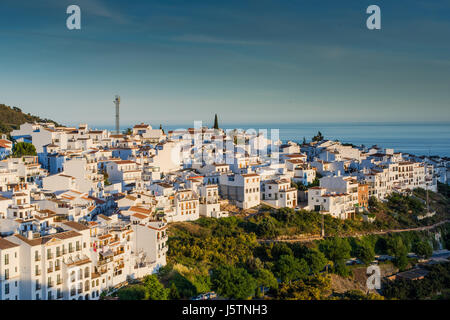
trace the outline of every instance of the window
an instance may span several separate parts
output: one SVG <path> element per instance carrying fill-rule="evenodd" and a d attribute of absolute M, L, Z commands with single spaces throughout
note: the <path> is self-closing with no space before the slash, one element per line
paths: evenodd
<path fill-rule="evenodd" d="M 5 280 L 8 280 L 9 278 L 9 269 L 5 269 Z"/>
<path fill-rule="evenodd" d="M 9 283 L 5 284 L 5 294 L 9 294 L 9 284 L 7 284 Z"/>
<path fill-rule="evenodd" d="M 5 257 L 5 263 L 3 264 L 8 265 L 9 263 L 9 254 L 5 254 L 4 259 Z"/>

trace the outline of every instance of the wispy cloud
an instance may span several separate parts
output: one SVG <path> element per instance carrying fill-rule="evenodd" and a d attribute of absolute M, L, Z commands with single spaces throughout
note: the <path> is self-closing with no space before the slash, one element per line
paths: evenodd
<path fill-rule="evenodd" d="M 172 37 L 171 40 L 174 41 L 194 43 L 213 44 L 236 45 L 253 46 L 268 45 L 272 44 L 270 42 L 260 41 L 247 40 L 237 39 L 233 39 L 221 38 L 212 36 L 204 35 L 199 35 L 187 34 L 180 36 Z"/>

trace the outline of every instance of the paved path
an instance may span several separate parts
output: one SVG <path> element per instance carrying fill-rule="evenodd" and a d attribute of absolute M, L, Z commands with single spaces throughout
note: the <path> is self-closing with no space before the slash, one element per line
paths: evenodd
<path fill-rule="evenodd" d="M 358 233 L 351 235 L 344 235 L 340 237 L 359 237 L 369 235 L 378 235 L 391 233 L 395 233 L 413 231 L 421 231 L 430 230 L 435 228 L 446 223 L 450 222 L 450 220 L 444 220 L 442 221 L 430 226 L 426 226 L 414 228 L 400 229 L 382 230 L 363 233 Z M 315 235 L 309 237 L 289 239 L 258 239 L 258 242 L 309 242 L 315 240 L 320 240 L 324 238 L 319 235 Z"/>

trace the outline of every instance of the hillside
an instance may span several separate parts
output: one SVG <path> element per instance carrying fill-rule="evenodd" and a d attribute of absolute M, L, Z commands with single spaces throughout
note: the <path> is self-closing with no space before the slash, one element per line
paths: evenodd
<path fill-rule="evenodd" d="M 53 123 L 57 126 L 61 126 L 56 122 L 49 119 L 43 119 L 38 116 L 33 115 L 22 112 L 21 108 L 15 107 L 11 107 L 0 103 L 0 133 L 8 133 L 15 129 L 19 128 L 21 124 L 28 122 L 49 122 Z"/>

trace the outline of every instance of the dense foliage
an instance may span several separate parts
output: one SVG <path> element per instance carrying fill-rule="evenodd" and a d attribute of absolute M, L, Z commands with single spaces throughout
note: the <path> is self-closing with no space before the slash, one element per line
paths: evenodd
<path fill-rule="evenodd" d="M 387 281 L 383 287 L 383 293 L 386 297 L 404 300 L 411 299 L 415 300 L 419 299 L 432 298 L 440 294 L 448 293 L 450 286 L 450 263 L 443 264 L 439 264 L 426 267 L 431 271 L 426 275 L 424 279 L 416 280 L 409 280 L 401 278 L 394 281 Z"/>
<path fill-rule="evenodd" d="M 122 288 L 117 291 L 117 295 L 120 300 L 166 300 L 169 298 L 169 294 L 170 290 L 163 288 L 165 287 L 161 284 L 156 275 L 149 275 L 143 278 L 142 284 L 136 284 L 128 286 Z"/>
<path fill-rule="evenodd" d="M 327 215 L 302 210 L 262 208 L 257 214 L 245 217 L 234 216 L 220 219 L 201 218 L 194 222 L 172 223 L 169 229 L 169 248 L 166 266 L 160 269 L 157 277 L 148 278 L 141 284 L 119 292 L 121 299 L 133 298 L 142 299 L 189 299 L 203 293 L 215 290 L 221 297 L 245 299 L 256 297 L 279 299 L 381 299 L 379 295 L 352 290 L 338 294 L 334 292 L 332 279 L 354 277 L 354 263 L 371 264 L 377 255 L 389 255 L 385 263 L 402 270 L 410 268 L 417 259 L 408 257 L 410 252 L 416 253 L 419 258 L 428 258 L 434 249 L 439 249 L 441 244 L 449 246 L 450 225 L 446 223 L 432 231 L 414 231 L 360 236 L 387 226 L 417 226 L 423 223 L 411 218 L 423 209 L 419 191 L 415 198 L 396 195 L 383 202 L 371 199 L 372 208 L 380 222 L 369 223 L 358 220 L 340 220 Z M 291 242 L 273 241 L 274 238 L 319 235 L 323 218 L 326 239 L 306 242 Z M 435 204 L 441 200 L 442 195 L 429 192 Z M 155 294 L 151 296 L 146 288 L 154 288 Z M 438 243 L 434 235 L 440 234 L 442 242 Z M 398 215 L 404 215 L 403 221 Z M 393 292 L 389 297 L 397 296 Z"/>
<path fill-rule="evenodd" d="M 168 264 L 160 273 L 160 279 L 171 291 L 171 297 L 190 298 L 198 294 L 213 290 L 223 297 L 234 298 L 246 298 L 262 296 L 278 299 L 321 299 L 330 296 L 330 272 L 344 277 L 351 276 L 352 272 L 346 260 L 352 257 L 357 258 L 364 264 L 370 264 L 377 255 L 391 254 L 395 265 L 402 269 L 410 265 L 411 259 L 406 255 L 415 250 L 420 257 L 428 255 L 430 243 L 430 236 L 427 231 L 419 232 L 415 231 L 381 235 L 370 235 L 357 238 L 336 236 L 307 243 L 260 241 L 256 240 L 266 237 L 271 225 L 280 232 L 289 228 L 296 228 L 312 231 L 320 227 L 320 217 L 313 212 L 295 211 L 288 209 L 280 209 L 263 213 L 247 218 L 232 217 L 219 219 L 202 218 L 194 222 L 172 224 L 170 228 Z M 326 217 L 325 221 L 329 222 L 328 231 L 349 229 L 348 225 L 361 227 L 362 223 L 350 220 L 344 221 Z M 342 299 L 363 299 L 356 294 L 343 295 Z M 443 239 L 448 234 L 447 227 L 442 227 Z M 365 299 L 378 298 L 365 296 Z"/>
<path fill-rule="evenodd" d="M 35 147 L 33 144 L 24 142 L 17 142 L 19 143 L 15 143 L 12 149 L 12 156 L 16 158 L 19 158 L 23 156 L 35 156 L 37 155 Z"/>

